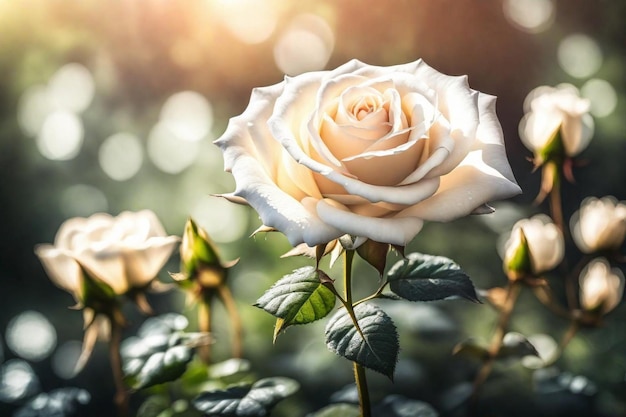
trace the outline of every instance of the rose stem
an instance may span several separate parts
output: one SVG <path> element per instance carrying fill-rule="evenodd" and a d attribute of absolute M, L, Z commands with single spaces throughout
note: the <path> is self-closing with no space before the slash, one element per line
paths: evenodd
<path fill-rule="evenodd" d="M 361 413 L 361 417 L 371 417 L 369 392 L 368 391 L 367 381 L 364 367 L 356 362 L 353 362 L 354 377 L 358 393 Z M 345 305 L 347 309 L 350 309 L 350 316 L 354 318 L 352 295 L 351 281 L 352 273 L 352 263 L 354 255 L 354 250 L 346 250 L 344 257 L 344 285 Z"/>
<path fill-rule="evenodd" d="M 226 308 L 230 319 L 233 331 L 232 350 L 232 356 L 236 358 L 242 358 L 242 335 L 243 333 L 241 319 L 230 289 L 225 285 L 220 285 L 217 289 L 220 297 Z"/>
<path fill-rule="evenodd" d="M 209 300 L 207 295 L 203 295 L 201 299 L 198 304 L 198 327 L 200 332 L 210 333 L 211 329 L 211 312 Z M 207 365 L 211 364 L 211 348 L 209 344 L 205 344 L 198 346 L 198 353 L 203 363 Z"/>
<path fill-rule="evenodd" d="M 512 312 L 521 289 L 521 283 L 518 281 L 509 281 L 505 303 L 502 307 L 499 318 L 497 327 L 492 338 L 488 353 L 489 355 L 479 372 L 474 382 L 474 398 L 475 398 L 481 386 L 486 380 L 491 372 L 496 358 L 502 346 L 503 339 L 505 335 Z"/>
<path fill-rule="evenodd" d="M 565 238 L 567 231 L 564 224 L 562 203 L 561 194 L 561 181 L 559 171 L 559 167 L 557 163 L 553 162 L 545 167 L 552 170 L 553 185 L 550 191 L 550 205 L 551 215 L 554 221 L 554 222 L 561 231 Z M 572 278 L 565 276 L 565 285 L 567 302 L 570 309 L 574 309 L 576 305 L 576 291 L 575 284 Z"/>
<path fill-rule="evenodd" d="M 119 417 L 125 417 L 129 416 L 129 394 L 123 379 L 122 361 L 120 351 L 120 347 L 122 336 L 123 325 L 116 316 L 114 312 L 110 318 L 111 322 L 111 338 L 109 344 L 109 350 L 111 365 L 116 391 L 115 397 L 114 401 L 117 407 Z"/>

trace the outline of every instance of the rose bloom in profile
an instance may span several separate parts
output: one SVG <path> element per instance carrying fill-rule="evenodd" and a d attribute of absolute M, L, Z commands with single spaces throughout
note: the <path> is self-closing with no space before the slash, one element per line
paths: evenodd
<path fill-rule="evenodd" d="M 606 250 L 616 250 L 621 247 L 626 235 L 626 203 L 617 201 L 614 197 L 609 196 L 601 199 L 593 197 L 588 198 L 583 201 L 579 210 L 571 217 L 570 226 L 572 232 L 572 236 L 578 248 L 584 253 L 591 253 Z"/>
<path fill-rule="evenodd" d="M 581 306 L 584 310 L 604 314 L 608 313 L 618 305 L 622 298 L 624 289 L 625 279 L 621 270 L 617 268 L 611 268 L 608 262 L 603 257 L 592 261 L 582 270 L 580 277 L 580 298 Z"/>
<path fill-rule="evenodd" d="M 471 90 L 465 77 L 452 77 L 440 73 L 421 61 L 389 67 L 372 66 L 353 60 L 332 71 L 313 72 L 287 78 L 279 84 L 253 90 L 249 105 L 241 115 L 231 119 L 225 132 L 216 142 L 224 152 L 225 169 L 233 174 L 236 181 L 236 192 L 223 196 L 233 201 L 249 204 L 258 212 L 265 226 L 283 232 L 293 246 L 303 243 L 312 246 L 326 243 L 346 234 L 397 245 L 406 245 L 421 229 L 424 221 L 448 221 L 473 213 L 490 212 L 487 202 L 512 196 L 521 192 L 513 176 L 506 157 L 502 132 L 495 110 L 495 97 Z"/>
<path fill-rule="evenodd" d="M 537 276 L 556 267 L 562 260 L 564 256 L 564 239 L 561 232 L 548 216 L 540 214 L 527 219 L 523 219 L 516 222 L 509 237 L 504 244 L 504 251 L 503 262 L 505 271 L 512 278 L 530 275 Z"/>
<path fill-rule="evenodd" d="M 54 284 L 72 294 L 83 312 L 85 323 L 85 335 L 81 357 L 78 362 L 77 369 L 82 368 L 92 350 L 98 336 L 106 339 L 110 330 L 111 310 L 107 305 L 106 298 L 126 294 L 133 290 L 140 290 L 149 285 L 170 257 L 179 240 L 178 236 L 167 236 L 163 227 L 154 213 L 148 210 L 136 212 L 124 212 L 116 217 L 103 213 L 95 214 L 88 218 L 72 218 L 63 223 L 56 234 L 54 244 L 41 244 L 34 249 L 47 274 Z M 98 285 L 107 289 L 97 294 L 97 303 L 92 304 L 94 287 L 85 282 L 85 274 Z M 106 311 L 98 311 L 101 305 Z M 109 301 L 114 304 L 114 297 Z"/>
<path fill-rule="evenodd" d="M 525 116 L 521 120 L 519 127 L 519 134 L 526 147 L 535 153 L 536 165 L 541 165 L 550 152 L 562 152 L 568 157 L 576 156 L 587 147 L 592 137 L 594 129 L 593 119 L 589 113 L 590 107 L 590 101 L 581 97 L 577 88 L 568 84 L 562 84 L 556 87 L 541 86 L 534 89 L 527 96 L 524 103 Z M 553 143 L 558 133 L 560 138 L 560 143 Z"/>

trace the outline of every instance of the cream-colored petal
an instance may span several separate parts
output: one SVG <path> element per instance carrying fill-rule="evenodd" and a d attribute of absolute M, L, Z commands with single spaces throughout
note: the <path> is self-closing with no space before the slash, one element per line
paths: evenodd
<path fill-rule="evenodd" d="M 170 257 L 179 242 L 179 238 L 175 236 L 168 236 L 164 237 L 153 237 L 149 239 L 142 245 L 135 247 L 130 247 L 122 251 L 126 269 L 126 276 L 130 287 L 137 288 L 141 288 L 149 284 L 158 274 Z"/>
<path fill-rule="evenodd" d="M 404 246 L 421 230 L 423 223 L 420 219 L 414 218 L 375 218 L 363 216 L 353 213 L 346 207 L 330 199 L 324 199 L 317 202 L 317 213 L 323 221 L 342 230 L 347 234 L 371 239 L 380 242 Z"/>
<path fill-rule="evenodd" d="M 79 265 L 69 252 L 62 249 L 58 249 L 51 245 L 47 244 L 42 244 L 35 247 L 35 253 L 39 258 L 47 274 L 54 284 L 72 294 L 78 302 L 80 299 L 81 281 L 82 273 Z"/>
<path fill-rule="evenodd" d="M 120 295 L 126 293 L 129 288 L 128 278 L 126 274 L 126 267 L 121 245 L 116 246 L 104 247 L 92 245 L 74 254 L 75 258 L 91 277 L 98 279 L 110 286 L 116 294 Z"/>

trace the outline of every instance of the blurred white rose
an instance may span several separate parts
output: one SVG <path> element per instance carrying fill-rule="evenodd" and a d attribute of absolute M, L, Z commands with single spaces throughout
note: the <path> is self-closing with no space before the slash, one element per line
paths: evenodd
<path fill-rule="evenodd" d="M 578 248 L 585 253 L 591 253 L 604 250 L 614 250 L 619 248 L 624 241 L 626 234 L 626 203 L 617 201 L 614 197 L 609 196 L 601 199 L 591 197 L 584 200 L 581 204 L 580 209 L 571 217 L 570 226 L 572 233 L 572 237 Z"/>
<path fill-rule="evenodd" d="M 527 96 L 524 103 L 525 114 L 519 125 L 519 134 L 526 147 L 535 153 L 537 166 L 544 162 L 550 152 L 562 150 L 566 157 L 572 157 L 578 154 L 587 147 L 592 137 L 594 129 L 593 120 L 589 113 L 590 107 L 590 101 L 581 97 L 577 88 L 568 84 L 562 84 L 556 87 L 541 86 L 534 89 Z M 557 133 L 560 133 L 560 143 L 552 143 Z"/>
<path fill-rule="evenodd" d="M 81 287 L 81 266 L 94 278 L 110 286 L 116 294 L 121 295 L 132 289 L 143 288 L 153 280 L 169 258 L 180 239 L 176 236 L 167 236 L 154 212 L 147 210 L 136 212 L 124 212 L 116 217 L 103 213 L 94 214 L 88 218 L 73 218 L 63 222 L 56 235 L 54 245 L 42 244 L 37 246 L 36 251 L 48 275 L 55 284 L 73 294 L 78 301 L 82 300 Z"/>
<path fill-rule="evenodd" d="M 537 276 L 555 267 L 562 261 L 564 254 L 564 240 L 561 232 L 548 216 L 540 214 L 528 219 L 523 219 L 515 223 L 509 237 L 504 244 L 503 257 L 504 268 L 510 274 L 519 274 L 523 276 L 530 274 Z"/>
<path fill-rule="evenodd" d="M 502 132 L 495 110 L 495 97 L 470 89 L 466 77 L 453 77 L 440 73 L 422 61 L 388 67 L 372 66 L 353 60 L 332 71 L 318 71 L 287 78 L 279 84 L 254 90 L 247 108 L 241 115 L 231 119 L 225 133 L 216 143 L 224 151 L 225 169 L 233 174 L 238 188 L 233 194 L 223 196 L 234 201 L 250 204 L 259 214 L 264 225 L 282 231 L 294 246 L 303 242 L 310 246 L 327 243 L 346 234 L 385 243 L 405 245 L 421 230 L 424 221 L 449 221 L 474 212 L 486 212 L 485 203 L 520 193 L 507 160 Z"/>
<path fill-rule="evenodd" d="M 603 257 L 592 261 L 582 270 L 580 277 L 580 297 L 581 307 L 587 311 L 596 311 L 605 314 L 614 309 L 621 301 L 624 289 L 625 279 L 624 275 L 620 269 L 616 268 L 611 269 L 609 264 Z"/>

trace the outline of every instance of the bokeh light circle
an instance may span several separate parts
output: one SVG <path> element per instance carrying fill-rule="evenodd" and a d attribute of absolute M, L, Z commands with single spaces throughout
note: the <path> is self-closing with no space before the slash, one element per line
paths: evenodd
<path fill-rule="evenodd" d="M 46 358 L 52 351 L 56 345 L 57 338 L 55 329 L 48 319 L 41 313 L 34 311 L 25 311 L 12 319 L 9 324 L 6 331 L 6 342 L 8 347 L 16 354 L 25 359 L 33 361 L 38 361 Z"/>
<path fill-rule="evenodd" d="M 328 62 L 334 47 L 334 33 L 326 21 L 318 16 L 310 14 L 303 14 L 295 17 L 289 26 L 281 35 L 274 48 L 274 60 L 279 69 L 286 74 L 294 76 L 305 72 L 323 69 Z"/>
<path fill-rule="evenodd" d="M 265 41 L 272 35 L 277 25 L 279 14 L 278 6 L 279 2 L 275 0 L 215 0 L 213 3 L 213 10 L 220 19 L 221 23 L 225 25 L 229 32 L 243 43 L 252 44 L 257 44 Z"/>
<path fill-rule="evenodd" d="M 544 31 L 549 28 L 554 21 L 555 15 L 555 6 L 552 0 L 504 0 L 503 5 L 504 15 L 509 22 L 518 29 L 530 33 L 538 33 Z"/>
<path fill-rule="evenodd" d="M 76 63 L 70 63 L 65 65 L 53 74 L 48 83 L 48 92 L 51 102 L 56 108 L 70 111 L 76 113 L 82 112 L 89 106 L 93 99 L 95 91 L 95 82 L 89 70 L 83 65 Z"/>
<path fill-rule="evenodd" d="M 14 402 L 38 392 L 40 388 L 39 382 L 31 366 L 26 361 L 19 359 L 11 359 L 3 364 L 0 368 L 0 401 L 7 402 Z"/>
<path fill-rule="evenodd" d="M 213 125 L 213 112 L 210 104 L 205 97 L 198 93 L 193 91 L 184 91 L 175 94 L 169 97 L 163 106 L 160 115 L 160 121 L 168 127 L 170 131 L 181 139 L 189 141 L 197 141 L 206 137 Z"/>
<path fill-rule="evenodd" d="M 247 210 L 242 206 L 233 204 L 222 198 L 211 196 L 202 196 L 196 203 L 191 211 L 191 217 L 197 222 L 200 227 L 204 229 L 213 240 L 219 243 L 228 243 L 233 242 L 243 237 L 247 232 L 248 225 L 246 220 Z"/>
<path fill-rule="evenodd" d="M 70 379 L 76 375 L 76 371 L 75 367 L 82 350 L 82 343 L 79 341 L 68 341 L 59 346 L 59 347 L 55 352 L 51 359 L 51 365 L 52 369 L 57 376 L 64 379 Z"/>
<path fill-rule="evenodd" d="M 124 181 L 130 179 L 140 170 L 143 160 L 143 148 L 140 139 L 129 133 L 118 133 L 109 137 L 101 144 L 98 156 L 100 165 L 104 172 L 111 178 L 117 181 Z"/>
<path fill-rule="evenodd" d="M 18 103 L 17 114 L 18 123 L 23 132 L 27 135 L 33 137 L 37 136 L 49 114 L 54 110 L 53 106 L 49 99 L 48 90 L 45 85 L 33 85 L 24 91 L 21 96 Z"/>
<path fill-rule="evenodd" d="M 48 159 L 53 160 L 69 160 L 74 158 L 79 152 L 83 142 L 84 130 L 82 122 L 79 117 L 73 113 L 62 110 L 54 112 L 47 116 L 37 137 L 37 145 L 41 154 Z"/>
<path fill-rule="evenodd" d="M 60 200 L 60 208 L 65 217 L 87 217 L 92 214 L 99 212 L 108 212 L 108 200 L 104 193 L 99 189 L 93 186 L 85 184 L 76 184 L 68 187 L 61 193 Z"/>
<path fill-rule="evenodd" d="M 601 50 L 597 42 L 589 36 L 578 33 L 567 36 L 560 42 L 557 52 L 557 56 L 560 67 L 569 75 L 576 78 L 586 78 L 598 71 L 602 64 L 603 58 Z"/>
<path fill-rule="evenodd" d="M 159 121 L 152 129 L 149 135 L 147 143 L 147 151 L 150 159 L 161 171 L 172 174 L 180 173 L 194 162 L 197 156 L 199 147 L 199 142 L 187 141 L 181 139 L 176 135 L 164 124 Z"/>
<path fill-rule="evenodd" d="M 591 106 L 590 111 L 593 116 L 598 117 L 606 117 L 612 114 L 617 106 L 618 100 L 618 96 L 614 87 L 606 80 L 593 78 L 587 81 L 581 88 L 581 95 L 590 100 Z"/>

